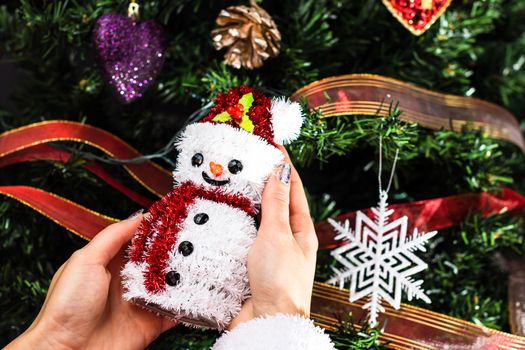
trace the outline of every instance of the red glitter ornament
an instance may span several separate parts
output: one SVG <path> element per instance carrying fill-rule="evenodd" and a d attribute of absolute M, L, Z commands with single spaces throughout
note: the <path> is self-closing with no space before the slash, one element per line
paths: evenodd
<path fill-rule="evenodd" d="M 383 2 L 390 12 L 414 35 L 420 35 L 430 28 L 430 27 L 448 7 L 452 0 L 383 0 Z"/>

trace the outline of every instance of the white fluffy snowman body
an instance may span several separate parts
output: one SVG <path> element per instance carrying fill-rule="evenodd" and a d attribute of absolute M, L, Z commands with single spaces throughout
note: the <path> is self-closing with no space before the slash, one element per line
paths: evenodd
<path fill-rule="evenodd" d="M 275 167 L 284 160 L 282 152 L 271 142 L 255 134 L 227 124 L 205 122 L 188 125 L 176 145 L 179 152 L 174 177 L 176 184 L 172 191 L 151 207 L 149 217 L 144 221 L 132 242 L 129 259 L 122 271 L 125 298 L 159 313 L 192 325 L 224 329 L 239 312 L 243 302 L 250 294 L 246 263 L 249 249 L 256 236 L 256 224 L 253 217 L 257 212 L 265 182 Z M 281 100 L 275 100 L 274 107 L 280 110 L 280 114 L 272 115 L 274 127 L 281 125 L 280 129 L 272 131 L 274 136 L 279 135 L 284 140 L 296 137 L 302 121 L 299 105 Z M 283 132 L 282 113 L 286 113 L 297 127 Z"/>
<path fill-rule="evenodd" d="M 157 293 L 151 293 L 146 289 L 145 278 L 147 267 L 145 262 L 137 263 L 129 261 L 121 272 L 125 276 L 124 285 L 126 290 L 124 297 L 155 308 L 160 312 L 177 319 L 191 323 L 216 328 L 222 328 L 229 324 L 231 318 L 239 312 L 241 301 L 246 299 L 250 293 L 247 280 L 246 261 L 248 250 L 256 235 L 254 219 L 243 211 L 225 204 L 199 198 L 189 207 L 188 215 L 183 221 L 177 243 L 169 253 L 165 274 L 171 277 L 171 281 L 167 281 L 166 288 Z"/>

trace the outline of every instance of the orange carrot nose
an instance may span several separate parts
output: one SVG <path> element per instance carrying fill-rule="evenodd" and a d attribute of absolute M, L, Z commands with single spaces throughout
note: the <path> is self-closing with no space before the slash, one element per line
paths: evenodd
<path fill-rule="evenodd" d="M 221 176 L 223 172 L 223 168 L 222 165 L 212 162 L 209 163 L 211 173 L 217 177 Z"/>

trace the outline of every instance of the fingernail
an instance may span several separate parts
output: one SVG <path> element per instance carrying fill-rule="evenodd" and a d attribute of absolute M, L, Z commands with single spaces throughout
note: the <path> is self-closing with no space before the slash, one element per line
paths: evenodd
<path fill-rule="evenodd" d="M 291 175 L 291 168 L 290 164 L 286 163 L 283 163 L 278 167 L 277 176 L 280 181 L 285 184 L 288 185 L 290 181 Z"/>
<path fill-rule="evenodd" d="M 126 220 L 131 220 L 136 218 L 144 212 L 144 209 L 139 209 L 139 210 L 130 215 Z"/>

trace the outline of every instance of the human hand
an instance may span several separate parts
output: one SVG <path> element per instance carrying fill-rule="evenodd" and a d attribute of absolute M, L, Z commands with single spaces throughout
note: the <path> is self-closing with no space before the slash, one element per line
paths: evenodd
<path fill-rule="evenodd" d="M 175 322 L 142 309 L 122 299 L 122 290 L 120 272 L 125 253 L 123 247 L 132 237 L 144 215 L 139 215 L 110 226 L 103 230 L 87 245 L 73 254 L 59 269 L 52 279 L 44 305 L 32 325 L 19 337 L 6 347 L 10 350 L 24 349 L 143 349 L 161 333 L 174 326 Z"/>
<path fill-rule="evenodd" d="M 268 316 L 280 313 L 287 314 L 309 316 L 316 261 L 316 255 L 318 243 L 302 183 L 297 172 L 293 167 L 284 148 L 280 148 L 285 155 L 285 164 L 277 169 L 270 177 L 263 192 L 261 218 L 261 223 L 257 236 L 248 254 L 248 273 L 252 297 L 244 303 L 240 313 L 231 323 L 230 330 L 234 328 L 239 324 L 261 316 Z"/>

